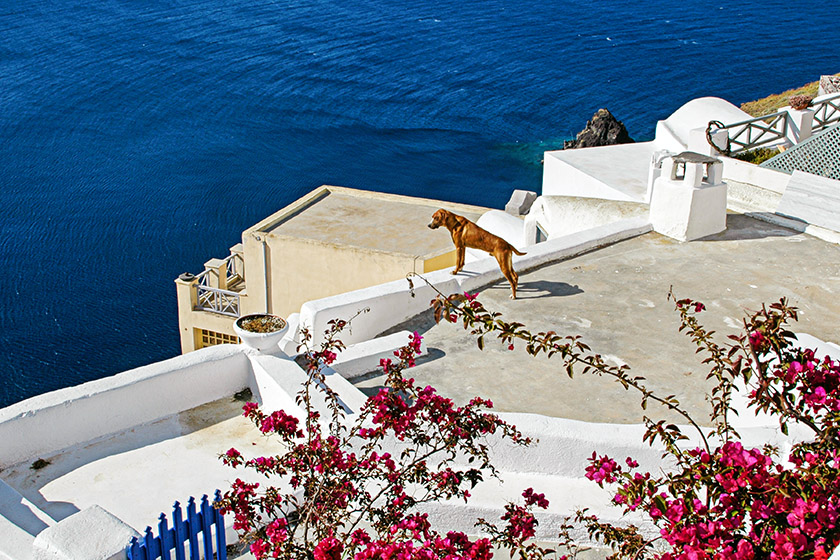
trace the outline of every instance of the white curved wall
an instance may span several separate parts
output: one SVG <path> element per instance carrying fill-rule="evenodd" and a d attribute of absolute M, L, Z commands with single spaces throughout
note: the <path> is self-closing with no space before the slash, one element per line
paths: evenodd
<path fill-rule="evenodd" d="M 101 379 L 37 396 L 0 410 L 0 441 L 2 445 L 0 467 L 11 465 L 142 424 L 230 395 L 249 385 L 251 377 L 250 363 L 241 346 L 223 345 L 208 348 Z"/>
<path fill-rule="evenodd" d="M 528 239 L 536 239 L 537 223 L 547 235 L 549 240 L 617 222 L 629 218 L 647 218 L 649 213 L 648 206 L 644 203 L 566 196 L 541 196 L 536 199 L 529 213 L 525 218 L 524 230 Z"/>

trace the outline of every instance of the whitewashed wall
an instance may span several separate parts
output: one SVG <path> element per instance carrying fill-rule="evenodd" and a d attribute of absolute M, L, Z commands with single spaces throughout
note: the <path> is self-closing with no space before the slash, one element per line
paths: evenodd
<path fill-rule="evenodd" d="M 0 466 L 7 466 L 158 419 L 230 395 L 248 386 L 252 377 L 248 359 L 240 346 L 224 345 L 204 349 L 98 380 L 37 396 L 0 410 L 0 440 L 2 447 Z"/>

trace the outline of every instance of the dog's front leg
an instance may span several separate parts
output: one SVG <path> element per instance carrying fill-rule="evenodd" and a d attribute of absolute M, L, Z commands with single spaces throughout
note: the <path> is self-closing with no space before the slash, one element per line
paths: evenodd
<path fill-rule="evenodd" d="M 465 246 L 461 246 L 457 248 L 456 268 L 450 273 L 455 275 L 463 268 L 465 259 Z"/>

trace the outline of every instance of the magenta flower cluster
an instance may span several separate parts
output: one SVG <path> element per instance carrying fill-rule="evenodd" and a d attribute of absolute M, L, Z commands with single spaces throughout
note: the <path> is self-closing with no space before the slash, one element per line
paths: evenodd
<path fill-rule="evenodd" d="M 838 423 L 840 416 L 840 364 L 828 358 L 818 359 L 811 350 L 797 348 L 783 325 L 785 315 L 794 312 L 783 306 L 753 315 L 745 336 L 733 338 L 737 343 L 722 362 L 728 375 L 751 381 L 750 407 L 776 415 L 787 432 L 789 423 L 813 429 L 815 438 L 794 444 L 789 455 L 780 458 L 775 448 L 746 448 L 723 416 L 716 419 L 722 442 L 719 446 L 669 450 L 677 466 L 676 471 L 658 476 L 639 470 L 636 462 L 628 459 L 627 469 L 609 457 L 592 454 L 585 476 L 602 486 L 610 485 L 615 488 L 613 502 L 628 511 L 643 511 L 660 529 L 661 538 L 669 545 L 667 551 L 651 555 L 660 560 L 754 560 L 826 559 L 840 541 L 840 459 Z M 691 327 L 691 315 L 703 308 L 682 304 L 684 321 Z M 751 357 L 751 361 L 736 358 L 739 353 Z"/>

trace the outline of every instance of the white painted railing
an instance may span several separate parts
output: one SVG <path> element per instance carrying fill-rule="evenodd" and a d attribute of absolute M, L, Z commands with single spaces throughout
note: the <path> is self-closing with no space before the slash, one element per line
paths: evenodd
<path fill-rule="evenodd" d="M 212 285 L 211 279 L 220 272 L 215 269 L 207 269 L 197 276 L 197 296 L 196 309 L 234 317 L 240 317 L 240 294 L 236 291 L 222 288 L 218 285 L 233 286 L 244 282 L 244 261 L 239 253 L 233 253 L 222 261 L 223 266 L 219 270 L 223 270 L 225 275 L 224 282 L 216 281 L 217 286 Z"/>
<path fill-rule="evenodd" d="M 821 97 L 812 103 L 811 108 L 814 112 L 812 128 L 812 132 L 816 132 L 822 130 L 840 122 L 840 93 Z"/>

